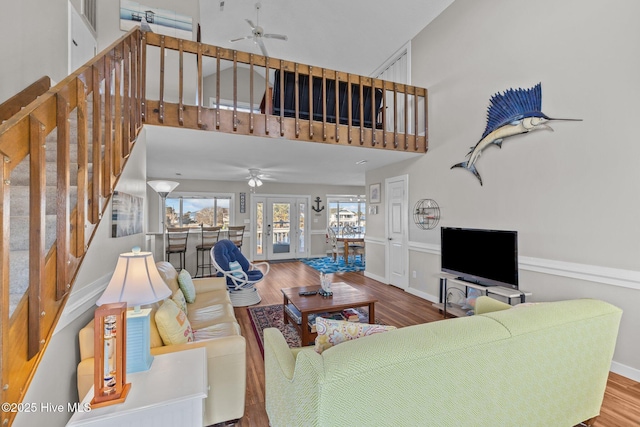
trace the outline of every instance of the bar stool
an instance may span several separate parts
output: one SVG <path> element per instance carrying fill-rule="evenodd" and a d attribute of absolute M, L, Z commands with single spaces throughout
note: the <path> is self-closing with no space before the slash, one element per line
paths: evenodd
<path fill-rule="evenodd" d="M 243 241 L 243 237 L 245 226 L 229 226 L 228 229 L 228 239 L 232 241 L 239 249 L 242 247 Z"/>
<path fill-rule="evenodd" d="M 186 264 L 186 254 L 189 232 L 188 228 L 167 228 L 167 237 L 166 258 L 169 263 L 170 261 L 170 254 L 179 254 L 180 266 L 178 272 L 185 268 Z"/>
<path fill-rule="evenodd" d="M 217 226 L 205 227 L 201 225 L 201 244 L 196 246 L 197 254 L 197 269 L 194 277 L 205 277 L 205 269 L 209 268 L 209 276 L 213 275 L 212 271 L 213 265 L 211 262 L 210 253 L 212 247 L 216 244 L 219 239 L 219 235 L 221 227 Z M 202 275 L 199 275 L 199 272 L 202 267 Z"/>

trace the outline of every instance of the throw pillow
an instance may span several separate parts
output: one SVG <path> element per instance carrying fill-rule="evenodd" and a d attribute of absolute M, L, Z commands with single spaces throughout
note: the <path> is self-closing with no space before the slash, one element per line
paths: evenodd
<path fill-rule="evenodd" d="M 178 289 L 173 295 L 171 299 L 175 302 L 178 307 L 186 314 L 188 314 L 187 307 L 187 303 L 184 294 L 181 289 Z"/>
<path fill-rule="evenodd" d="M 194 341 L 194 335 L 189 321 L 185 314 L 176 304 L 172 299 L 166 299 L 157 311 L 155 315 L 155 319 L 161 339 L 165 345 L 179 344 Z"/>
<path fill-rule="evenodd" d="M 362 337 L 397 329 L 393 326 L 379 325 L 328 319 L 316 317 L 316 325 L 317 337 L 315 343 L 315 351 L 321 354 L 325 350 L 340 343 L 356 339 Z"/>
<path fill-rule="evenodd" d="M 233 261 L 229 263 L 229 270 L 231 274 L 235 277 L 240 278 L 244 278 L 243 271 L 241 266 L 239 262 L 235 261 Z"/>
<path fill-rule="evenodd" d="M 196 298 L 196 293 L 194 284 L 189 272 L 183 268 L 178 276 L 178 281 L 180 288 L 184 294 L 185 298 L 188 303 L 194 303 Z"/>

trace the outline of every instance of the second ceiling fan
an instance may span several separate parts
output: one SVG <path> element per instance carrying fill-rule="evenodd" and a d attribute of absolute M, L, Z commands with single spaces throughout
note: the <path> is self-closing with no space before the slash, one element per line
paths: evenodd
<path fill-rule="evenodd" d="M 251 35 L 230 40 L 230 42 L 237 42 L 243 40 L 253 39 L 254 43 L 256 43 L 260 48 L 263 56 L 269 57 L 266 47 L 262 38 L 282 40 L 285 41 L 289 38 L 285 35 L 268 33 L 265 33 L 263 28 L 260 24 L 259 19 L 259 12 L 261 7 L 261 3 L 256 3 L 255 6 L 257 18 L 255 26 L 251 19 L 244 19 L 250 26 L 252 31 Z"/>

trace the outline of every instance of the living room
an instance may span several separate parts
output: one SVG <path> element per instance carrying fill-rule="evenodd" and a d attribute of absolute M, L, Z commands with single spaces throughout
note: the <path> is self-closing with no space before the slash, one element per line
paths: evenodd
<path fill-rule="evenodd" d="M 478 2 L 457 0 L 411 41 L 412 84 L 429 89 L 429 154 L 366 173 L 366 190 L 372 184 L 382 183 L 382 201 L 386 198 L 384 183 L 390 178 L 407 176 L 409 208 L 419 199 L 431 198 L 440 204 L 443 225 L 518 230 L 521 288 L 532 292 L 534 301 L 549 301 L 587 297 L 605 300 L 624 310 L 612 371 L 640 381 L 639 349 L 635 334 L 640 319 L 635 306 L 640 288 L 638 233 L 635 224 L 640 202 L 628 197 L 639 189 L 632 161 L 639 157 L 631 121 L 638 107 L 632 103 L 640 89 L 635 80 L 640 61 L 627 53 L 637 51 L 638 29 L 634 22 L 640 6 L 630 0 L 616 1 L 614 5 L 577 2 Z M 485 113 L 491 95 L 512 88 L 528 88 L 542 82 L 542 110 L 551 117 L 582 118 L 581 122 L 550 122 L 555 132 L 539 132 L 507 139 L 500 150 L 490 147 L 477 164 L 483 185 L 471 174 L 450 167 L 463 160 L 468 151 L 480 138 L 486 119 Z M 407 291 L 431 301 L 438 298 L 439 254 L 439 232 L 421 230 L 411 224 L 408 235 Z M 384 201 L 379 214 L 367 218 L 368 260 L 384 260 L 385 220 Z M 48 401 L 61 382 L 40 372 L 31 387 L 42 389 L 37 400 Z M 63 342 L 73 342 L 84 317 L 69 324 L 68 341 L 53 342 L 48 351 L 65 353 Z M 369 277 L 388 278 L 384 262 L 369 262 L 366 269 Z M 146 197 L 145 174 L 139 170 L 133 192 Z M 101 254 L 115 260 L 122 247 Z M 73 373 L 75 363 L 63 369 Z M 146 160 L 138 159 L 141 169 Z M 121 244 L 131 246 L 132 240 Z"/>

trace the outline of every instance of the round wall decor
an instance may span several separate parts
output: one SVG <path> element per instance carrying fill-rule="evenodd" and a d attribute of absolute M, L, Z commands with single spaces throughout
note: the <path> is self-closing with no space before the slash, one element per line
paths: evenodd
<path fill-rule="evenodd" d="M 430 230 L 436 227 L 440 218 L 440 210 L 438 204 L 432 199 L 421 199 L 415 204 L 414 211 L 414 223 L 420 228 L 424 230 Z"/>

